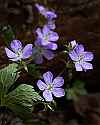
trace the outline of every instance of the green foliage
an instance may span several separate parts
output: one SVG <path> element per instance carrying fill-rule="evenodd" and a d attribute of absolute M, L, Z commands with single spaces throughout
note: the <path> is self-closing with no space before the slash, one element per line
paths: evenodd
<path fill-rule="evenodd" d="M 9 107 L 18 114 L 22 117 L 23 117 L 31 113 L 33 108 L 33 103 L 37 101 L 43 101 L 43 98 L 36 92 L 35 91 L 33 87 L 33 86 L 25 84 L 20 84 L 22 85 L 19 85 L 16 89 L 9 93 L 6 97 L 6 105 Z"/>
<path fill-rule="evenodd" d="M 14 85 L 16 84 L 14 84 L 17 79 L 19 76 L 18 68 L 18 64 L 12 63 L 14 64 L 10 64 L 6 67 L 0 70 L 0 102 L 1 106 L 6 106 L 11 109 L 17 114 L 23 118 L 25 117 L 25 119 L 27 114 L 27 118 L 31 116 L 32 116 L 33 103 L 39 101 L 43 101 L 43 98 L 34 90 L 33 86 L 25 84 L 21 84 L 16 86 Z M 12 90 L 11 91 L 7 91 L 13 86 L 15 86 Z"/>
<path fill-rule="evenodd" d="M 80 96 L 88 94 L 87 93 L 87 92 L 85 88 L 84 87 L 85 84 L 84 83 L 80 81 L 76 81 L 73 85 L 73 87 L 71 88 L 66 89 L 66 97 L 68 100 L 72 100 L 77 101 Z"/>
<path fill-rule="evenodd" d="M 1 106 L 5 106 L 5 97 L 8 92 L 9 88 L 13 85 L 19 76 L 19 72 L 17 72 L 17 69 L 18 65 L 14 63 L 12 64 L 10 64 L 6 67 L 0 70 L 0 104 Z"/>
<path fill-rule="evenodd" d="M 10 85 L 13 85 L 15 81 L 16 81 L 19 76 L 19 72 L 17 72 L 17 70 L 18 64 L 14 63 L 12 64 L 10 64 L 6 67 L 0 70 L 0 94 L 3 90 L 3 92 L 7 93 L 9 88 L 12 86 Z"/>

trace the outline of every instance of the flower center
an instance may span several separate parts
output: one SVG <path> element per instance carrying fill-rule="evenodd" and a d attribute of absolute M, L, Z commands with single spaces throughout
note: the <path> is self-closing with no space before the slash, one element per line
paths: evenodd
<path fill-rule="evenodd" d="M 22 50 L 20 50 L 16 52 L 16 54 L 19 58 L 22 54 Z"/>
<path fill-rule="evenodd" d="M 47 90 L 52 91 L 53 87 L 50 83 L 49 85 L 48 83 Z"/>
<path fill-rule="evenodd" d="M 44 39 L 47 43 L 49 39 L 48 35 L 45 35 Z"/>
<path fill-rule="evenodd" d="M 84 55 L 82 54 L 80 54 L 79 57 L 79 61 L 82 61 L 84 59 Z"/>

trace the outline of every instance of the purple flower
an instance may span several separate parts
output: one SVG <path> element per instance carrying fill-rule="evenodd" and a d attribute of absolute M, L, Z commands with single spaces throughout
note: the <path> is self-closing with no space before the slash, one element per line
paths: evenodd
<path fill-rule="evenodd" d="M 46 18 L 49 20 L 52 20 L 53 18 L 57 18 L 57 16 L 54 12 L 50 11 L 41 5 L 37 4 L 35 4 L 35 5 L 40 13 L 41 14 Z"/>
<path fill-rule="evenodd" d="M 59 37 L 57 33 L 50 30 L 47 25 L 45 25 L 42 30 L 39 28 L 37 28 L 36 32 L 38 36 L 37 38 L 37 42 L 44 46 L 45 46 L 49 49 L 56 50 L 57 48 L 57 44 L 53 42 L 56 42 L 59 38 Z"/>
<path fill-rule="evenodd" d="M 53 20 L 49 20 L 47 23 L 48 28 L 52 30 L 54 30 L 56 28 L 55 21 Z"/>
<path fill-rule="evenodd" d="M 81 45 L 76 44 L 78 45 L 71 51 L 69 53 L 70 58 L 73 60 L 75 65 L 76 71 L 81 71 L 85 70 L 85 71 L 90 69 L 94 69 L 93 68 L 92 64 L 87 61 L 92 61 L 94 57 L 92 52 L 90 52 L 84 51 L 84 46 L 80 44 Z"/>
<path fill-rule="evenodd" d="M 33 59 L 36 64 L 42 64 L 43 62 L 43 57 L 44 57 L 48 60 L 50 60 L 54 58 L 55 57 L 55 53 L 54 55 L 53 51 L 50 50 L 45 47 L 42 46 L 35 42 L 35 47 L 33 48 L 33 52 L 32 56 L 33 54 Z"/>
<path fill-rule="evenodd" d="M 74 41 L 73 39 L 73 41 L 69 42 L 68 46 L 66 46 L 69 52 L 73 50 L 78 44 L 75 39 Z"/>
<path fill-rule="evenodd" d="M 70 45 L 73 50 L 74 46 L 75 48 L 77 44 L 76 41 L 76 40 L 74 40 L 70 42 Z"/>
<path fill-rule="evenodd" d="M 26 59 L 30 57 L 32 54 L 32 44 L 27 44 L 23 49 L 22 44 L 19 40 L 13 40 L 10 45 L 10 46 L 12 50 L 11 50 L 7 48 L 5 48 L 5 49 L 7 56 L 11 59 L 9 60 L 16 61 L 21 61 L 22 59 Z"/>
<path fill-rule="evenodd" d="M 43 76 L 44 82 L 40 80 L 38 80 L 37 85 L 40 90 L 43 91 L 43 97 L 44 97 L 46 101 L 52 101 L 53 100 L 53 96 L 51 95 L 54 95 L 56 97 L 61 97 L 65 95 L 64 89 L 61 88 L 62 85 L 63 87 L 64 81 L 63 77 L 56 77 L 53 81 L 53 74 L 49 71 L 43 74 Z"/>

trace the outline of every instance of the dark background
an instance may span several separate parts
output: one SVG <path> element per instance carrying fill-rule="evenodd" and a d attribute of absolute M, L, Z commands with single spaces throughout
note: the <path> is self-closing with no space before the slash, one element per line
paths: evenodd
<path fill-rule="evenodd" d="M 78 73 L 75 75 L 87 83 L 86 87 L 88 91 L 90 94 L 88 100 L 91 98 L 91 94 L 93 94 L 93 100 L 97 99 L 96 100 L 98 104 L 99 99 L 100 95 L 95 94 L 100 92 L 100 0 L 50 0 L 44 1 L 40 0 L 40 1 L 37 0 L 37 2 L 41 3 L 49 7 L 54 9 L 58 15 L 57 22 L 56 20 L 57 28 L 57 33 L 58 31 L 60 37 L 59 44 L 63 42 L 72 40 L 76 39 L 77 41 L 78 42 L 84 44 L 86 50 L 91 51 L 94 53 L 94 58 L 93 62 L 94 70 L 83 73 Z M 0 0 L 0 25 L 6 24 L 10 24 L 15 29 L 17 38 L 22 39 L 34 39 L 31 33 L 32 29 L 39 24 L 38 23 L 38 16 L 36 8 L 35 9 L 34 4 L 36 0 L 12 0 Z M 0 38 L 0 63 L 1 67 L 5 64 L 7 63 L 7 59 L 5 57 L 4 46 L 4 42 L 1 33 Z M 60 112 L 56 115 L 56 112 L 54 115 L 59 116 L 57 118 L 53 117 L 55 118 L 50 117 L 52 114 L 47 114 L 45 115 L 52 119 L 51 121 L 57 123 L 57 125 L 61 125 L 64 123 L 57 122 L 57 119 L 63 119 L 60 121 L 66 121 L 66 115 L 67 113 Z M 91 113 L 89 109 L 89 118 L 93 117 L 95 122 L 87 120 L 90 124 L 96 125 L 96 122 L 98 122 L 97 125 L 100 125 L 99 123 L 100 123 L 99 117 L 96 113 Z M 89 106 L 93 108 L 96 106 L 93 105 L 91 106 L 91 102 Z M 86 112 L 88 112 L 87 109 L 89 108 L 86 108 Z M 88 119 L 88 114 L 87 117 L 84 119 Z M 28 5 L 30 9 L 26 9 L 28 8 Z M 33 15 L 31 14 L 33 11 Z M 49 123 L 50 121 L 50 119 L 49 118 Z M 95 98 L 98 97 L 98 99 Z M 27 33 L 26 31 L 27 28 Z"/>

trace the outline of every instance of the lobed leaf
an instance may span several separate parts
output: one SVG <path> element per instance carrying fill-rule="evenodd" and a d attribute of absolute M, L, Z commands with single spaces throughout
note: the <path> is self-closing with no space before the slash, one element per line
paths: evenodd
<path fill-rule="evenodd" d="M 22 84 L 20 85 L 14 90 L 7 95 L 6 100 L 6 105 L 18 114 L 24 117 L 26 113 L 27 114 L 30 114 L 32 112 L 34 100 L 35 102 L 38 101 L 43 101 L 43 98 L 34 90 L 33 86 L 25 84 Z"/>
<path fill-rule="evenodd" d="M 19 72 L 17 72 L 18 68 L 17 70 L 18 64 L 14 63 L 12 64 L 10 64 L 6 67 L 0 70 L 0 92 L 3 91 L 6 93 L 11 86 L 12 85 L 13 85 L 16 80 L 17 80 L 19 76 Z"/>

